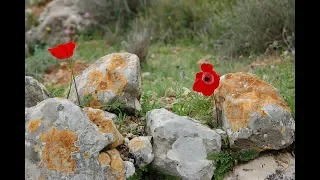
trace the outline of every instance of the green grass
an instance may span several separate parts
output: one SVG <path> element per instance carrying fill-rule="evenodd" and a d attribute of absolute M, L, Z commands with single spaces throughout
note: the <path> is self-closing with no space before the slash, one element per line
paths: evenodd
<path fill-rule="evenodd" d="M 127 179 L 130 180 L 151 180 L 155 179 L 168 180 L 180 180 L 180 178 L 178 177 L 173 176 L 164 174 L 151 167 L 150 165 L 146 165 L 146 166 L 140 168 L 136 170 L 134 174 Z"/>
<path fill-rule="evenodd" d="M 203 49 L 198 46 L 181 40 L 179 44 L 173 45 L 155 44 L 151 45 L 147 58 L 147 63 L 142 64 L 142 72 L 150 72 L 151 76 L 142 78 L 142 111 L 141 116 L 144 116 L 147 111 L 157 108 L 165 107 L 165 104 L 160 101 L 160 97 L 166 97 L 169 88 L 172 88 L 176 99 L 173 105 L 172 111 L 180 115 L 189 116 L 210 125 L 212 117 L 212 97 L 208 98 L 193 92 L 192 88 L 194 81 L 195 74 L 201 70 L 197 62 L 206 55 L 215 55 L 206 53 Z M 286 57 L 282 57 L 287 59 L 284 64 L 277 64 L 272 68 L 268 66 L 255 69 L 253 72 L 278 89 L 290 108 L 294 117 L 295 98 L 294 69 L 294 64 Z M 113 47 L 107 47 L 104 40 L 99 40 L 99 38 L 91 38 L 90 40 L 83 37 L 77 43 L 77 48 L 75 52 L 74 59 L 81 60 L 87 62 L 92 63 L 107 54 L 120 51 L 119 46 Z M 33 56 L 26 58 L 26 70 L 27 74 L 32 76 L 36 74 L 41 78 L 41 75 L 49 65 L 61 63 L 55 59 L 47 52 L 46 48 L 42 49 L 37 49 Z M 239 60 L 219 60 L 215 57 L 210 61 L 220 76 L 225 74 L 239 71 L 239 67 L 244 67 L 250 65 L 255 58 L 250 59 L 246 58 Z M 53 96 L 63 96 L 64 91 L 67 87 L 57 88 L 49 87 L 53 93 Z M 182 96 L 185 88 L 192 92 L 187 96 Z M 185 74 L 183 79 L 181 75 L 183 70 Z M 178 49 L 177 53 L 173 49 Z"/>
<path fill-rule="evenodd" d="M 284 64 L 282 64 L 274 65 L 274 68 L 271 68 L 271 66 L 260 68 L 254 71 L 254 73 L 258 75 L 262 80 L 264 76 L 264 80 L 272 85 L 276 88 L 277 88 L 280 94 L 284 99 L 291 110 L 292 116 L 295 117 L 295 67 L 293 62 L 291 62 L 287 57 Z"/>
<path fill-rule="evenodd" d="M 207 159 L 212 160 L 214 160 L 216 164 L 216 168 L 214 172 L 214 179 L 217 180 L 221 180 L 231 169 L 232 171 L 233 166 L 237 165 L 239 163 L 247 162 L 255 158 L 259 155 L 259 152 L 258 152 L 254 150 L 250 150 L 246 151 L 238 152 L 226 151 L 217 153 L 209 154 L 207 158 Z"/>

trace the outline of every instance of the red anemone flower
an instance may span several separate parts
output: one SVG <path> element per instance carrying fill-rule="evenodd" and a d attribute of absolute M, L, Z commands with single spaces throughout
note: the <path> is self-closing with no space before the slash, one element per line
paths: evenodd
<path fill-rule="evenodd" d="M 203 63 L 202 65 L 201 63 L 201 68 L 202 72 L 198 72 L 196 75 L 196 77 L 195 82 L 193 86 L 193 90 L 197 92 L 201 92 L 203 95 L 208 96 L 212 95 L 214 91 L 219 85 L 220 80 L 220 76 L 215 72 L 212 65 L 210 64 Z"/>
<path fill-rule="evenodd" d="M 73 55 L 75 47 L 76 47 L 76 45 L 73 41 L 69 41 L 71 42 L 68 42 L 64 44 L 60 44 L 56 47 L 52 48 L 49 48 L 48 50 L 51 54 L 53 56 L 60 60 L 61 60 L 71 57 Z"/>

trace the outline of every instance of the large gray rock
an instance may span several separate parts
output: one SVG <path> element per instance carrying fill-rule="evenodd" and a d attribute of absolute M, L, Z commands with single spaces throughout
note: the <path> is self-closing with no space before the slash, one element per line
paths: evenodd
<path fill-rule="evenodd" d="M 140 137 L 136 137 L 130 140 L 128 144 L 129 152 L 134 155 L 135 161 L 135 165 L 138 167 L 142 167 L 149 164 L 153 161 L 154 157 L 152 146 L 150 141 L 151 141 L 152 136 L 145 137 L 147 136 L 138 136 Z"/>
<path fill-rule="evenodd" d="M 48 98 L 32 108 L 26 108 L 25 113 L 25 175 L 25 179 L 31 180 L 38 179 L 63 179 L 74 180 L 87 179 L 106 180 L 111 175 L 115 168 L 112 169 L 112 159 L 119 163 L 119 159 L 115 159 L 111 153 L 110 156 L 101 155 L 100 151 L 108 145 L 114 142 L 113 134 L 100 132 L 97 126 L 91 122 L 84 112 L 77 106 L 68 100 L 60 98 Z M 124 176 L 124 170 L 122 172 L 120 176 Z M 116 172 L 117 176 L 120 173 Z"/>
<path fill-rule="evenodd" d="M 235 166 L 233 170 L 227 174 L 223 180 L 295 180 L 295 159 L 291 154 L 287 153 L 278 153 L 277 155 L 265 154 L 253 160 L 246 163 Z"/>
<path fill-rule="evenodd" d="M 221 146 L 221 136 L 213 130 L 186 116 L 179 116 L 163 108 L 149 111 L 147 114 L 147 120 L 146 133 L 153 137 L 153 149 L 155 157 L 151 165 L 164 173 L 190 180 L 211 180 L 215 169 L 214 162 L 206 159 L 208 154 L 209 153 L 220 152 Z"/>
<path fill-rule="evenodd" d="M 37 103 L 38 103 L 50 97 L 50 96 L 45 86 L 40 83 L 35 79 L 34 78 L 29 76 L 25 76 L 25 107 L 31 107 L 37 105 Z"/>
<path fill-rule="evenodd" d="M 84 103 L 84 99 L 90 99 L 90 102 L 87 103 L 87 106 L 98 109 L 106 105 L 114 105 L 114 102 L 118 102 L 122 103 L 128 114 L 136 113 L 134 112 L 141 110 L 141 107 L 139 102 L 141 93 L 141 79 L 140 64 L 139 59 L 136 55 L 129 53 L 113 53 L 102 57 L 93 64 L 83 71 L 82 74 L 76 77 L 76 84 L 80 98 Z M 75 89 L 73 83 L 69 99 L 76 103 L 77 103 L 77 97 Z"/>
<path fill-rule="evenodd" d="M 295 122 L 291 114 L 290 110 L 287 106 L 284 100 L 275 88 L 255 75 L 250 73 L 239 72 L 227 74 L 221 77 L 219 87 L 215 90 L 214 95 L 218 112 L 218 120 L 221 122 L 223 130 L 227 132 L 229 142 L 231 148 L 244 150 L 253 149 L 260 151 L 272 149 L 277 150 L 288 147 L 294 141 L 295 127 Z"/>

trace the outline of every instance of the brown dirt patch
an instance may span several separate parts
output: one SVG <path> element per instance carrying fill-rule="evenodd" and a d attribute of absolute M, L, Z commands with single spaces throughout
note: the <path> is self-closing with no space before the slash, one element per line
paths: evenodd
<path fill-rule="evenodd" d="M 52 83 L 57 85 L 58 86 L 69 84 L 71 80 L 71 71 L 69 67 L 67 62 L 61 62 L 59 66 L 54 66 L 54 65 L 49 67 L 44 75 L 44 79 L 45 83 Z M 86 68 L 90 66 L 90 64 L 80 61 L 75 61 L 74 65 L 73 63 L 73 67 L 74 75 L 76 76 L 82 73 Z"/>

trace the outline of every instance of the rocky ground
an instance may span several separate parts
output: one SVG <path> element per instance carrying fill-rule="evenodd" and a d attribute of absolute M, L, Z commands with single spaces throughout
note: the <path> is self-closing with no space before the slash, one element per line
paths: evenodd
<path fill-rule="evenodd" d="M 225 148 L 241 152 L 252 150 L 262 153 L 272 150 L 282 150 L 289 147 L 294 141 L 295 124 L 290 112 L 283 99 L 274 87 L 253 74 L 241 72 L 222 75 L 219 87 L 214 94 L 216 104 L 213 110 L 216 115 L 212 120 L 214 124 L 221 124 L 220 128 L 211 128 L 194 119 L 187 116 L 180 116 L 164 108 L 149 110 L 144 119 L 138 116 L 141 109 L 140 99 L 141 93 L 141 76 L 139 60 L 134 54 L 126 53 L 112 53 L 101 58 L 87 68 L 75 78 L 79 94 L 81 100 L 87 99 L 87 104 L 77 104 L 76 94 L 73 85 L 69 99 L 58 97 L 52 98 L 44 86 L 31 77 L 26 76 L 26 109 L 25 113 L 26 133 L 26 179 L 59 179 L 63 178 L 72 179 L 125 179 L 133 176 L 135 171 L 148 165 L 162 173 L 182 179 L 199 180 L 206 179 L 210 180 L 215 177 L 214 173 L 219 163 L 206 158 L 212 154 L 219 153 Z M 259 156 L 245 164 L 238 164 L 224 179 L 294 179 L 294 158 L 290 152 L 280 152 L 276 155 L 266 154 Z M 114 104 L 117 100 L 120 104 L 123 112 L 130 116 L 120 117 L 113 113 L 106 111 L 103 107 Z M 90 95 L 91 99 L 85 98 Z"/>
<path fill-rule="evenodd" d="M 118 50 L 100 38 L 86 41 L 80 40 L 76 42 L 77 46 L 73 70 L 76 76 L 76 83 L 81 102 L 78 102 L 74 84 L 72 84 L 70 98 L 66 98 L 71 72 L 66 62 L 48 63 L 53 61 L 46 49 L 39 52 L 31 52 L 31 46 L 45 44 L 51 46 L 77 38 L 92 26 L 109 20 L 101 17 L 109 17 L 105 7 L 110 5 L 102 0 L 85 1 L 81 0 L 39 0 L 29 2 L 25 10 L 26 44 L 26 67 L 31 69 L 35 66 L 43 68 L 43 74 L 31 73 L 25 77 L 25 179 L 32 180 L 40 179 L 97 180 L 151 179 L 214 180 L 295 180 L 294 142 L 295 138 L 294 101 L 294 57 L 286 51 L 281 54 L 243 57 L 241 56 L 234 62 L 225 57 L 206 55 L 202 48 L 194 45 L 166 45 L 152 44 L 147 57 L 148 63 L 143 65 L 137 55 Z M 206 97 L 192 91 L 195 73 L 199 70 L 199 65 L 205 62 L 213 64 L 215 69 L 221 76 L 220 86 L 211 97 Z"/>

